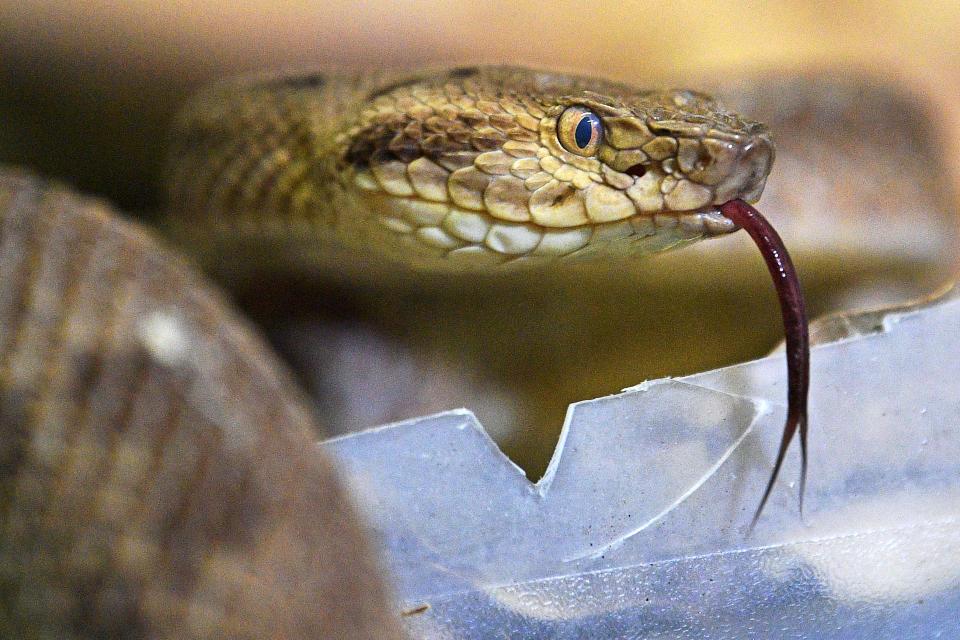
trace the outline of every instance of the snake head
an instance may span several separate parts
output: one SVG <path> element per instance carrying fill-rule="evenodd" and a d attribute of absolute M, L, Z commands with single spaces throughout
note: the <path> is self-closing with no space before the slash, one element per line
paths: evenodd
<path fill-rule="evenodd" d="M 774 159 L 774 148 L 766 128 L 726 110 L 716 100 L 694 91 L 642 91 L 622 84 L 581 77 L 502 67 L 478 67 L 413 78 L 374 90 L 355 123 L 340 137 L 343 164 L 353 168 L 356 185 L 375 196 L 372 206 L 397 233 L 413 233 L 449 253 L 560 256 L 572 254 L 651 253 L 694 240 L 737 230 L 737 226 L 719 212 L 719 205 L 737 198 L 753 202 L 759 198 Z"/>
<path fill-rule="evenodd" d="M 551 154 L 581 169 L 599 174 L 607 184 L 623 191 L 641 213 L 655 213 L 692 211 L 738 199 L 754 202 L 760 197 L 774 158 L 774 149 L 765 125 L 744 120 L 707 95 L 689 90 L 673 90 L 656 92 L 641 92 L 617 98 L 588 91 L 561 98 L 541 122 L 541 141 Z M 604 138 L 586 159 L 576 144 L 567 142 L 571 121 L 584 128 L 582 114 L 595 115 Z"/>

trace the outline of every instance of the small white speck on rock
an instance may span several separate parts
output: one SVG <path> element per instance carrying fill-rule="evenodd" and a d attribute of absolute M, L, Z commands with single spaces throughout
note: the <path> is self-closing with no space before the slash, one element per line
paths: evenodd
<path fill-rule="evenodd" d="M 159 361 L 169 366 L 180 364 L 188 354 L 189 341 L 185 332 L 181 319 L 167 312 L 157 311 L 143 317 L 137 325 L 137 336 L 146 349 Z"/>

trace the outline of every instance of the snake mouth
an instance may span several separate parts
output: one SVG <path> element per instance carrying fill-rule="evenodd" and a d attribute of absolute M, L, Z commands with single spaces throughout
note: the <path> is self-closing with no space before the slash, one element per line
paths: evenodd
<path fill-rule="evenodd" d="M 680 231 L 683 235 L 712 237 L 726 235 L 735 231 L 740 228 L 736 223 L 721 212 L 720 205 L 710 205 L 696 209 L 676 211 L 669 210 L 653 213 L 639 213 L 630 220 L 635 227 L 645 221 L 653 226 L 655 231 L 663 231 L 674 229 Z"/>

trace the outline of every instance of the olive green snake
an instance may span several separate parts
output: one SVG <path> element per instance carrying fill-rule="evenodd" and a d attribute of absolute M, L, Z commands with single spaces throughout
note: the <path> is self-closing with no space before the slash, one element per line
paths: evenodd
<path fill-rule="evenodd" d="M 788 334 L 789 410 L 780 452 L 757 515 L 763 508 L 794 432 L 800 430 L 802 455 L 801 506 L 806 466 L 806 398 L 809 372 L 805 311 L 795 272 L 777 233 L 747 203 L 759 200 L 775 156 L 768 128 L 725 109 L 715 98 L 689 90 L 648 91 L 605 80 L 509 67 L 464 67 L 422 74 L 330 76 L 315 73 L 249 78 L 220 83 L 193 99 L 176 122 L 167 174 L 170 198 L 167 231 L 208 259 L 257 261 L 257 255 L 274 263 L 310 263 L 345 249 L 365 262 L 421 271 L 486 272 L 518 268 L 549 269 L 551 264 L 641 257 L 744 228 L 761 244 L 778 289 Z"/>

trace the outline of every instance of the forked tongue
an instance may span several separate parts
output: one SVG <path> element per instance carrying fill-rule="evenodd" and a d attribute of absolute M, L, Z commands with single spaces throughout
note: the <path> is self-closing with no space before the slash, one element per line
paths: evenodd
<path fill-rule="evenodd" d="M 787 450 L 795 434 L 799 431 L 801 452 L 800 499 L 800 511 L 802 515 L 807 469 L 807 405 L 809 382 L 809 334 L 804 300 L 797 274 L 781 238 L 767 220 L 752 206 L 741 200 L 733 200 L 721 205 L 720 210 L 723 215 L 745 230 L 759 248 L 774 282 L 780 303 L 785 335 L 788 377 L 788 410 L 780 445 L 772 473 L 748 531 L 752 532 L 766 504 L 782 465 Z"/>

